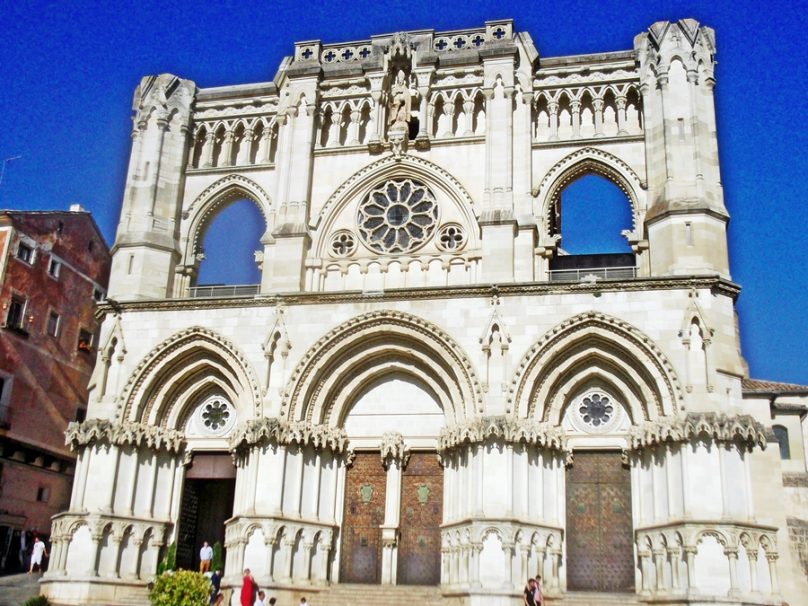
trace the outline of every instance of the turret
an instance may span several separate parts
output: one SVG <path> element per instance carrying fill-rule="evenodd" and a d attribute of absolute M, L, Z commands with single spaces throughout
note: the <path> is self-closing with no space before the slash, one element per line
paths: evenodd
<path fill-rule="evenodd" d="M 120 221 L 113 250 L 112 273 L 109 291 L 110 298 L 163 298 L 171 291 L 174 269 L 179 257 L 178 238 L 183 177 L 189 146 L 189 128 L 196 87 L 194 83 L 169 74 L 144 77 L 135 92 L 133 104 L 134 115 L 133 142 Z"/>
<path fill-rule="evenodd" d="M 691 19 L 675 22 L 656 22 L 648 31 L 635 38 L 635 49 L 638 55 L 645 121 L 646 156 L 650 206 L 645 223 L 647 236 L 651 247 L 651 275 L 717 274 L 729 277 L 726 231 L 728 216 L 724 203 L 719 171 L 713 94 L 715 55 L 714 31 Z"/>

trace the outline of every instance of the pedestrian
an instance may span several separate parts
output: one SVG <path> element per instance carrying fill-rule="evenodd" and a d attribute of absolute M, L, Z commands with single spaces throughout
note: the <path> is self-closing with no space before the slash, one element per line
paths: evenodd
<path fill-rule="evenodd" d="M 216 570 L 211 577 L 211 591 L 210 604 L 216 604 L 217 599 L 220 594 L 222 571 L 220 570 Z"/>
<path fill-rule="evenodd" d="M 266 595 L 264 591 L 263 590 L 259 590 L 255 601 L 253 606 L 267 606 L 265 599 Z"/>
<path fill-rule="evenodd" d="M 544 603 L 543 596 L 543 592 L 541 580 L 541 576 L 537 575 L 535 583 L 534 596 L 534 601 L 536 606 L 540 606 Z"/>
<path fill-rule="evenodd" d="M 255 597 L 256 585 L 251 573 L 250 569 L 245 569 L 244 572 L 242 588 L 241 587 L 240 602 L 241 606 L 253 606 Z"/>
<path fill-rule="evenodd" d="M 48 555 L 44 542 L 40 540 L 38 536 L 34 538 L 32 550 L 30 567 L 28 572 L 29 576 L 33 571 L 35 566 L 37 566 L 40 572 L 42 569 L 42 563 L 43 555 L 46 559 Z"/>
<path fill-rule="evenodd" d="M 531 578 L 528 580 L 523 593 L 523 601 L 525 606 L 536 606 L 535 599 L 535 587 L 536 583 L 535 579 Z"/>
<path fill-rule="evenodd" d="M 211 562 L 213 554 L 213 550 L 209 545 L 207 541 L 204 541 L 201 549 L 200 550 L 200 559 L 199 572 L 204 573 L 209 571 L 211 566 Z"/>
<path fill-rule="evenodd" d="M 268 604 L 270 606 L 275 606 L 277 600 L 275 600 L 277 599 L 273 597 L 269 599 Z"/>
<path fill-rule="evenodd" d="M 305 597 L 301 597 L 299 604 L 301 606 L 307 606 L 308 603 L 306 598 Z"/>

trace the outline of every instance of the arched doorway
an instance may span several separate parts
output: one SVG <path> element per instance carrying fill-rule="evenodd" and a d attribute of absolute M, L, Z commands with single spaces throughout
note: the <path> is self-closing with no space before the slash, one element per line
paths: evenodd
<path fill-rule="evenodd" d="M 428 385 L 408 373 L 396 371 L 374 379 L 357 394 L 344 420 L 344 426 L 353 443 L 366 445 L 369 449 L 358 452 L 352 465 L 346 472 L 341 544 L 340 582 L 424 585 L 437 585 L 440 581 L 440 525 L 442 521 L 443 487 L 443 471 L 438 462 L 434 441 L 444 423 L 443 413 L 438 398 Z"/>

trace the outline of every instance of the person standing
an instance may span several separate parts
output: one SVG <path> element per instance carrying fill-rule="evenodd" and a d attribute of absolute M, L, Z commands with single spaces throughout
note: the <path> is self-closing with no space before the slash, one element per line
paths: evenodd
<path fill-rule="evenodd" d="M 250 569 L 245 569 L 244 572 L 242 588 L 241 587 L 240 602 L 241 606 L 253 606 L 256 590 L 256 585 L 251 573 Z"/>
<path fill-rule="evenodd" d="M 537 576 L 535 582 L 534 597 L 534 601 L 536 606 L 540 606 L 544 603 L 543 597 L 543 593 L 541 580 L 541 576 Z"/>
<path fill-rule="evenodd" d="M 263 590 L 259 590 L 255 601 L 253 606 L 267 606 L 265 599 L 266 595 L 264 591 Z"/>
<path fill-rule="evenodd" d="M 199 572 L 204 573 L 209 571 L 211 566 L 211 562 L 213 555 L 213 551 L 207 541 L 204 541 L 201 549 L 200 550 L 200 561 Z"/>
<path fill-rule="evenodd" d="M 33 571 L 35 566 L 37 566 L 40 572 L 42 569 L 42 563 L 43 555 L 46 559 L 48 555 L 44 542 L 40 540 L 38 536 L 34 540 L 32 550 L 30 567 L 28 572 L 29 576 Z"/>
<path fill-rule="evenodd" d="M 535 593 L 536 583 L 535 579 L 531 578 L 528 580 L 524 590 L 523 596 L 524 606 L 536 606 L 535 599 Z"/>
<path fill-rule="evenodd" d="M 216 604 L 217 599 L 220 594 L 222 571 L 216 570 L 211 577 L 211 591 L 210 604 Z"/>

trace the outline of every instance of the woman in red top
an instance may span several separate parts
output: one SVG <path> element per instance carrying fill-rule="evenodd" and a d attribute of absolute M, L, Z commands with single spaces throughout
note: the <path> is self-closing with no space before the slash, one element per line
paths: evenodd
<path fill-rule="evenodd" d="M 240 600 L 241 606 L 253 606 L 254 600 L 255 599 L 256 585 L 249 568 L 244 570 L 243 584 L 241 589 Z"/>

